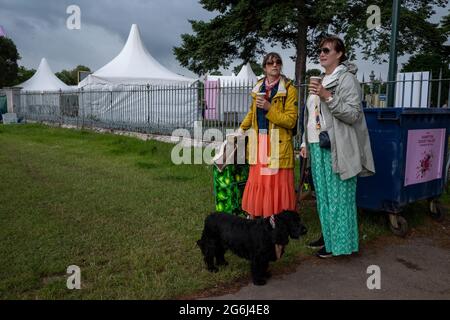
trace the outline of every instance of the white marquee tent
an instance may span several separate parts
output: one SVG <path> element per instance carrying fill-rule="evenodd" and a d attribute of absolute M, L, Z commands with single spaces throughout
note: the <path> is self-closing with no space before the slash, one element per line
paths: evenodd
<path fill-rule="evenodd" d="M 28 80 L 17 86 L 22 88 L 23 91 L 51 91 L 68 90 L 71 88 L 55 76 L 50 67 L 46 59 L 47 58 L 42 58 L 38 68 L 35 74 Z"/>
<path fill-rule="evenodd" d="M 19 104 L 23 109 L 40 117 L 48 119 L 60 115 L 67 115 L 68 111 L 63 102 L 68 99 L 77 100 L 76 86 L 72 87 L 67 85 L 55 76 L 50 67 L 46 59 L 42 58 L 38 68 L 34 75 L 28 80 L 17 86 L 22 88 Z"/>
<path fill-rule="evenodd" d="M 118 55 L 110 62 L 79 83 L 79 87 L 84 87 L 90 85 L 131 85 L 139 85 L 186 84 L 191 84 L 197 80 L 179 75 L 167 69 L 154 59 L 143 44 L 138 26 L 133 24 L 130 31 L 126 44 Z"/>
<path fill-rule="evenodd" d="M 152 57 L 142 42 L 138 26 L 133 23 L 126 43 L 121 51 L 114 59 L 79 83 L 78 87 L 83 89 L 83 104 L 86 113 L 96 120 L 118 122 L 125 122 L 142 125 L 150 124 L 165 127 L 181 126 L 180 127 L 193 126 L 194 121 L 198 119 L 198 94 L 193 84 L 196 80 L 179 75 L 167 69 Z"/>
<path fill-rule="evenodd" d="M 205 119 L 214 120 L 218 120 L 228 122 L 241 122 L 246 114 L 251 102 L 251 98 L 250 94 L 253 87 L 257 83 L 257 78 L 252 69 L 249 63 L 248 63 L 242 67 L 238 75 L 224 76 L 217 76 L 207 75 L 205 81 L 205 95 L 206 109 L 204 115 Z"/>

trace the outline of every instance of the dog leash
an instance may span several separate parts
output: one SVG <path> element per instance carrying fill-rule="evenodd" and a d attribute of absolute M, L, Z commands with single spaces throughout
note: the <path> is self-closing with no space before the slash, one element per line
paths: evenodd
<path fill-rule="evenodd" d="M 303 158 L 302 160 L 301 158 L 300 176 L 296 200 L 296 211 L 301 214 L 300 210 L 302 206 L 302 202 L 303 188 L 305 181 L 305 176 L 307 165 L 308 160 L 307 158 Z"/>
<path fill-rule="evenodd" d="M 275 228 L 275 218 L 273 214 L 272 216 L 270 216 L 269 220 L 271 225 L 274 230 Z"/>

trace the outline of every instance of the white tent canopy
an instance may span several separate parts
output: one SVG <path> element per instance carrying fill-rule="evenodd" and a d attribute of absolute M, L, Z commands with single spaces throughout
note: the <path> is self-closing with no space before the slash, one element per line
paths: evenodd
<path fill-rule="evenodd" d="M 242 67 L 240 71 L 236 77 L 239 79 L 244 79 L 254 83 L 256 83 L 257 79 L 257 78 L 251 67 L 250 63 L 247 63 Z"/>
<path fill-rule="evenodd" d="M 242 121 L 246 113 L 251 102 L 251 97 L 250 95 L 252 88 L 257 82 L 257 78 L 252 69 L 250 63 L 246 63 L 241 69 L 238 75 L 224 76 L 217 76 L 207 75 L 205 81 L 205 95 L 204 99 L 206 104 L 206 108 L 204 113 L 204 117 L 209 120 L 217 120 L 236 123 Z"/>
<path fill-rule="evenodd" d="M 55 76 L 50 67 L 46 59 L 42 58 L 38 68 L 35 74 L 28 80 L 17 86 L 22 88 L 23 91 L 49 91 L 70 90 L 70 87 L 63 82 Z"/>
<path fill-rule="evenodd" d="M 177 74 L 167 69 L 154 59 L 143 44 L 138 26 L 133 23 L 127 41 L 120 53 L 114 59 L 79 83 L 79 87 L 84 87 L 88 85 L 122 85 L 126 84 L 137 85 L 143 85 L 147 84 L 154 85 L 181 83 L 188 84 L 193 83 L 195 79 L 188 78 Z"/>
<path fill-rule="evenodd" d="M 140 126 L 156 126 L 160 128 L 193 127 L 194 121 L 198 120 L 199 109 L 197 88 L 191 85 L 197 80 L 182 76 L 168 70 L 153 58 L 144 45 L 137 25 L 133 24 L 126 43 L 120 53 L 110 62 L 80 82 L 78 86 L 84 90 L 80 93 L 82 97 L 80 104 L 85 116 L 96 121 L 117 123 Z"/>
<path fill-rule="evenodd" d="M 43 119 L 51 119 L 51 117 L 57 117 L 60 115 L 65 115 L 65 111 L 64 106 L 62 106 L 63 97 L 70 95 L 77 97 L 77 93 L 72 93 L 77 90 L 77 89 L 67 85 L 55 76 L 50 67 L 46 59 L 43 57 L 36 72 L 30 79 L 19 85 L 24 93 L 20 98 L 20 108 L 26 109 L 31 113 L 38 114 Z"/>
<path fill-rule="evenodd" d="M 243 65 L 237 76 L 236 74 L 235 76 L 233 72 L 231 76 L 218 76 L 208 75 L 206 76 L 206 80 L 213 81 L 219 81 L 221 85 L 231 85 L 233 86 L 239 84 L 256 84 L 257 80 L 257 78 L 251 67 L 250 63 Z"/>

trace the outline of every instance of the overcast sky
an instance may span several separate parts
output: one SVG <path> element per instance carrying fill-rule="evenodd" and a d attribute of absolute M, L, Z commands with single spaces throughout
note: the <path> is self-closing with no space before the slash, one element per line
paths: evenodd
<path fill-rule="evenodd" d="M 88 66 L 94 71 L 106 64 L 119 53 L 125 43 L 132 23 L 138 24 L 142 38 L 149 52 L 162 64 L 172 71 L 189 76 L 194 74 L 179 65 L 172 52 L 172 48 L 181 44 L 180 34 L 192 32 L 188 19 L 201 20 L 208 20 L 215 15 L 203 9 L 196 0 L 129 0 L 125 1 L 115 0 L 45 0 L 40 1 L 30 0 L 0 0 L 0 22 L 9 37 L 13 39 L 22 58 L 18 63 L 28 68 L 37 68 L 41 58 L 46 57 L 54 73 L 63 69 L 70 69 L 80 64 Z M 65 23 L 69 16 L 66 12 L 67 7 L 74 4 L 81 8 L 81 30 L 68 30 Z M 366 79 L 370 70 L 374 70 L 377 76 L 381 73 L 385 79 L 389 65 L 377 65 L 360 59 L 356 61 L 360 69 L 359 78 L 365 73 Z M 294 76 L 294 64 L 289 57 L 295 51 L 276 48 L 282 54 L 284 62 L 284 73 L 291 78 Z M 441 16 L 447 13 L 449 9 L 439 8 L 433 19 L 436 23 Z M 399 58 L 400 63 L 406 62 L 407 58 Z M 225 70 L 223 74 L 231 74 L 231 70 Z"/>

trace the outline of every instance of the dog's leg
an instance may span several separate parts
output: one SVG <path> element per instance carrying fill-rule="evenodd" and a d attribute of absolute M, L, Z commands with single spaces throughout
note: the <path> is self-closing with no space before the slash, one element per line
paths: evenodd
<path fill-rule="evenodd" d="M 219 270 L 218 269 L 214 264 L 215 249 L 215 245 L 213 242 L 209 242 L 205 244 L 204 260 L 207 266 L 207 269 L 211 272 L 216 272 Z"/>
<path fill-rule="evenodd" d="M 226 250 L 224 248 L 222 244 L 216 244 L 215 254 L 216 260 L 216 264 L 225 266 L 229 264 L 228 263 L 225 259 L 224 256 Z"/>
<path fill-rule="evenodd" d="M 268 265 L 268 262 L 264 263 L 263 259 L 258 259 L 260 258 L 256 257 L 252 259 L 251 264 L 251 269 L 253 282 L 254 284 L 259 286 L 264 285 L 266 284 L 265 273 L 267 269 Z"/>
<path fill-rule="evenodd" d="M 272 274 L 271 273 L 268 269 L 269 265 L 269 261 L 265 261 L 261 263 L 261 268 L 263 272 L 265 278 L 267 279 L 271 278 Z"/>

